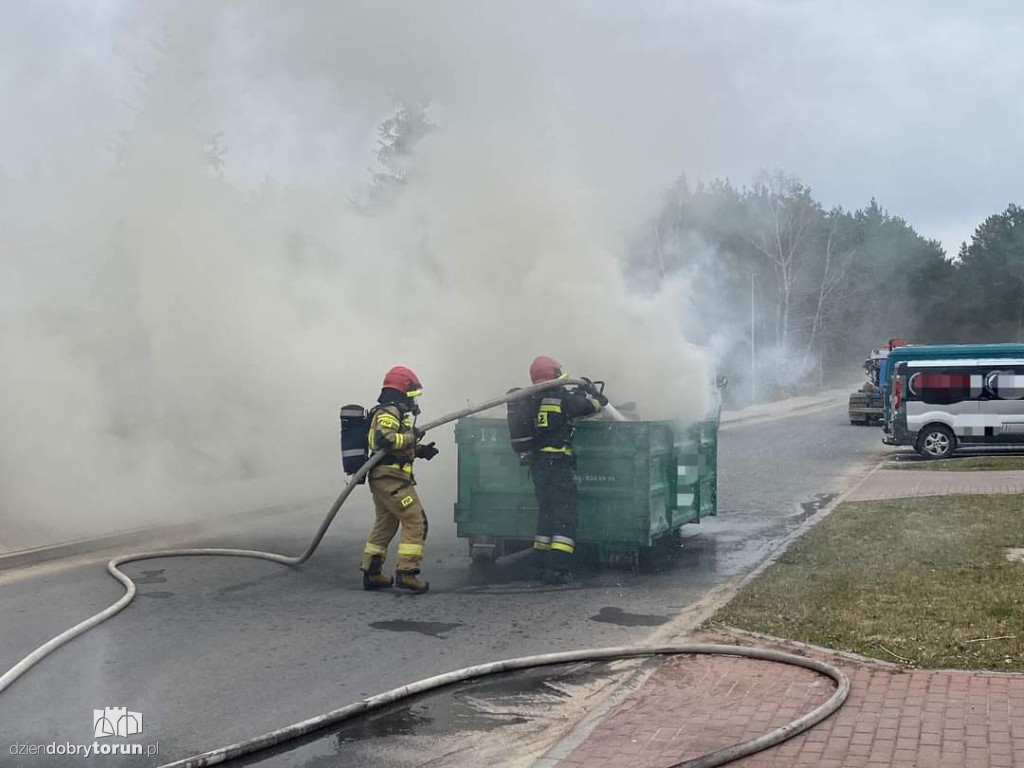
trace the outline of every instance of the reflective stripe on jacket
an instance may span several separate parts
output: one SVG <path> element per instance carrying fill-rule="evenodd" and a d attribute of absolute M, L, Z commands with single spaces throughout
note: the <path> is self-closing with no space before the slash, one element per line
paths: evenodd
<path fill-rule="evenodd" d="M 389 457 L 383 460 L 385 464 L 408 465 L 410 473 L 417 442 L 414 431 L 415 420 L 412 413 L 404 412 L 395 404 L 381 405 L 375 410 L 369 429 L 368 441 L 371 452 L 384 449 Z M 392 458 L 399 461 L 392 462 Z"/>
<path fill-rule="evenodd" d="M 558 456 L 562 455 L 573 456 L 572 440 L 575 420 L 598 412 L 602 409 L 599 402 L 578 389 L 570 389 L 566 387 L 558 387 L 543 393 L 538 402 L 534 443 L 535 449 L 542 455 Z"/>

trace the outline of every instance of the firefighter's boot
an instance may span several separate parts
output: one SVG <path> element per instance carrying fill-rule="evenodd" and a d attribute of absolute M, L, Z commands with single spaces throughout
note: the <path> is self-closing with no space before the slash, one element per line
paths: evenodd
<path fill-rule="evenodd" d="M 546 573 L 546 552 L 535 548 L 532 553 L 531 564 L 531 573 L 533 581 L 543 581 Z"/>
<path fill-rule="evenodd" d="M 418 569 L 413 571 L 396 571 L 396 575 L 395 586 L 400 589 L 404 589 L 416 593 L 426 593 L 429 589 L 429 583 L 417 577 L 420 575 Z"/>
<path fill-rule="evenodd" d="M 563 585 L 570 586 L 574 584 L 574 573 L 570 570 L 545 570 L 543 577 L 543 583 L 550 585 Z"/>
<path fill-rule="evenodd" d="M 369 567 L 363 571 L 363 584 L 364 590 L 370 591 L 391 588 L 393 585 L 392 577 L 383 575 L 382 570 L 383 560 L 381 556 L 375 556 L 371 558 Z"/>

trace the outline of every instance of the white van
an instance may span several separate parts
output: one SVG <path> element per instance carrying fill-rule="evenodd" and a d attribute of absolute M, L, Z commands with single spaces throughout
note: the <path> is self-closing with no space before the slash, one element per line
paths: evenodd
<path fill-rule="evenodd" d="M 913 445 L 919 454 L 928 459 L 947 458 L 960 446 L 981 445 L 1024 445 L 1024 356 L 1012 358 L 978 358 L 914 359 L 897 362 L 892 372 L 885 443 L 897 445 Z"/>

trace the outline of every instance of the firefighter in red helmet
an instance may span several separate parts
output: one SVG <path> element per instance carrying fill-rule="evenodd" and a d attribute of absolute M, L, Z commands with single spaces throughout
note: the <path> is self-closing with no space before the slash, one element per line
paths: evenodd
<path fill-rule="evenodd" d="M 419 593 L 427 592 L 430 584 L 419 577 L 428 525 L 427 519 L 415 488 L 413 465 L 414 458 L 432 459 L 439 452 L 434 443 L 419 444 L 422 433 L 414 426 L 419 410 L 416 399 L 423 391 L 417 375 L 406 367 L 397 366 L 390 369 L 384 378 L 377 406 L 372 411 L 368 440 L 371 451 L 385 450 L 386 456 L 369 472 L 369 484 L 375 507 L 375 521 L 364 548 L 362 566 L 364 590 L 377 590 L 393 586 Z M 382 572 L 389 544 L 401 526 L 394 581 Z"/>
<path fill-rule="evenodd" d="M 576 459 L 572 443 L 575 419 L 598 413 L 608 402 L 607 398 L 594 387 L 573 388 L 558 386 L 540 393 L 537 403 L 533 449 L 530 459 L 530 468 L 539 507 L 538 524 L 533 546 L 534 577 L 550 584 L 566 584 L 572 581 L 571 566 L 577 526 L 577 490 L 574 474 Z M 530 366 L 531 382 L 537 384 L 567 377 L 558 361 L 546 356 L 538 356 Z"/>

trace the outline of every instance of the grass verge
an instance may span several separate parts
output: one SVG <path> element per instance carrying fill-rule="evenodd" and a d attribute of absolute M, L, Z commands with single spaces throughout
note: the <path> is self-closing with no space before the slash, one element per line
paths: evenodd
<path fill-rule="evenodd" d="M 996 470 L 1006 471 L 1017 470 L 1024 470 L 1024 456 L 967 456 L 955 458 L 938 460 L 922 460 L 915 459 L 899 461 L 891 461 L 884 465 L 884 469 L 913 470 L 956 471 L 973 471 Z"/>
<path fill-rule="evenodd" d="M 964 495 L 845 504 L 795 543 L 779 560 L 741 591 L 739 595 L 711 620 L 749 630 L 888 660 L 936 668 L 1024 670 L 1024 563 L 1006 560 L 1006 548 L 1024 547 L 1024 495 Z"/>

